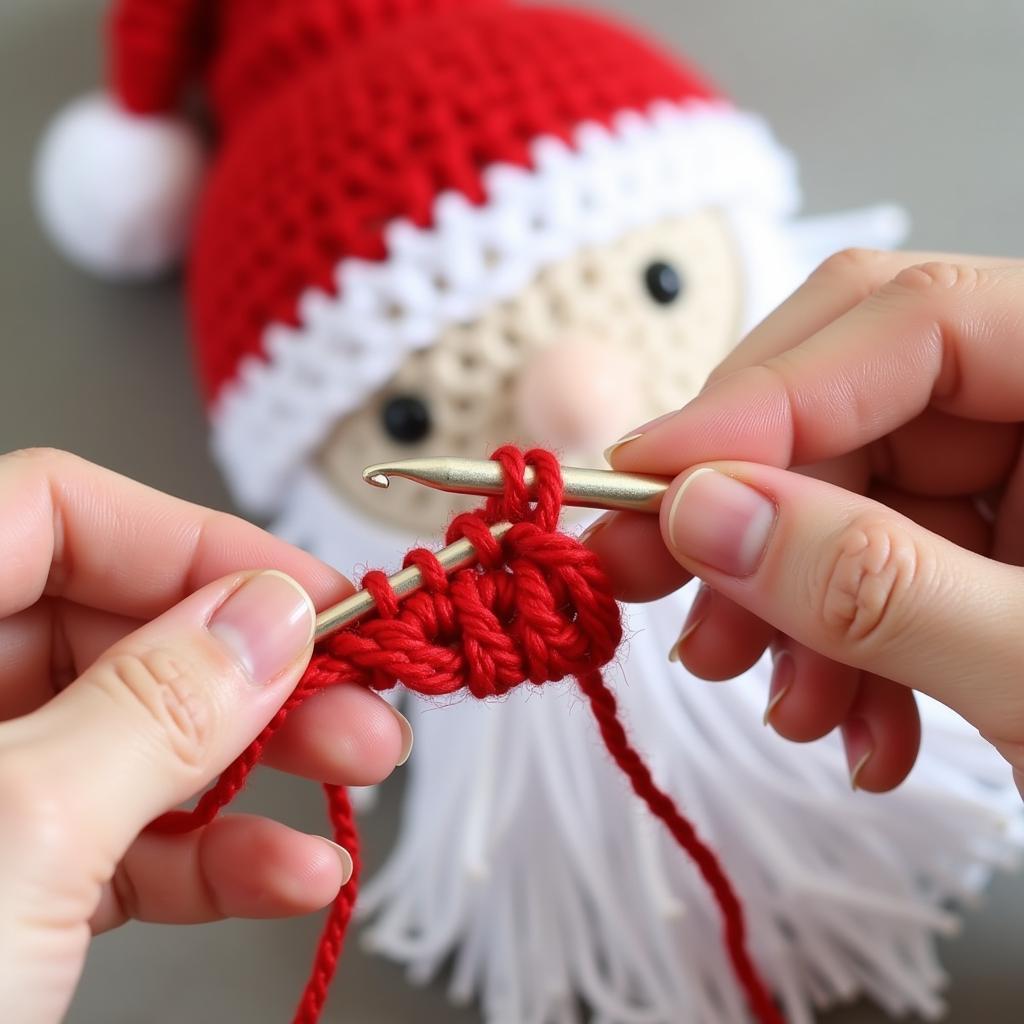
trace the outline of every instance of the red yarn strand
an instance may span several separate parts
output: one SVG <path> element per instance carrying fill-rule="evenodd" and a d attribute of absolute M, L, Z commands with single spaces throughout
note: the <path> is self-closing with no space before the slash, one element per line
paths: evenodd
<path fill-rule="evenodd" d="M 351 854 L 353 862 L 353 873 L 349 882 L 344 886 L 330 909 L 318 943 L 313 967 L 293 1019 L 293 1024 L 317 1024 L 328 995 L 329 987 L 342 952 L 345 938 L 357 895 L 360 870 L 359 841 L 347 792 L 342 786 L 325 785 L 330 818 L 334 829 L 334 839 Z"/>
<path fill-rule="evenodd" d="M 587 698 L 607 749 L 636 792 L 699 869 L 721 912 L 726 947 L 737 979 L 759 1024 L 782 1024 L 783 1017 L 748 952 L 743 909 L 717 857 L 656 782 L 620 722 L 616 699 L 603 680 L 599 668 L 613 658 L 622 636 L 620 612 L 598 560 L 575 539 L 556 532 L 562 501 L 562 484 L 557 460 L 546 450 L 523 452 L 508 446 L 493 455 L 504 469 L 505 493 L 489 500 L 483 510 L 456 517 L 446 534 L 449 543 L 465 535 L 478 550 L 478 566 L 447 576 L 431 552 L 418 548 L 406 556 L 405 565 L 417 564 L 424 573 L 424 588 L 398 603 L 382 572 L 367 573 L 362 585 L 376 597 L 377 615 L 329 638 L 318 648 L 299 686 L 249 748 L 230 766 L 191 811 L 164 815 L 151 826 L 160 831 L 184 832 L 209 823 L 242 789 L 252 769 L 261 761 L 265 744 L 297 705 L 328 686 L 352 683 L 384 691 L 399 683 L 420 694 L 434 696 L 466 690 L 479 699 L 500 695 L 526 682 L 539 685 L 573 675 Z M 347 794 L 341 787 L 325 786 L 335 840 L 352 854 L 355 871 L 329 912 L 311 973 L 294 1018 L 294 1024 L 315 1024 L 322 1012 L 341 952 L 358 890 L 359 843 Z M 489 532 L 488 525 L 507 519 L 515 524 L 499 544 Z M 538 481 L 532 505 L 523 482 L 526 465 L 534 467 Z"/>
<path fill-rule="evenodd" d="M 782 1024 L 783 1018 L 747 951 L 744 918 L 741 905 L 716 855 L 700 839 L 691 823 L 683 817 L 669 796 L 657 786 L 649 770 L 629 741 L 617 713 L 617 701 L 596 669 L 576 676 L 580 687 L 587 697 L 607 748 L 618 766 L 628 778 L 634 790 L 655 816 L 663 822 L 679 846 L 690 856 L 707 883 L 721 911 L 725 926 L 726 944 L 736 974 L 748 996 L 752 1010 L 762 1024 Z"/>

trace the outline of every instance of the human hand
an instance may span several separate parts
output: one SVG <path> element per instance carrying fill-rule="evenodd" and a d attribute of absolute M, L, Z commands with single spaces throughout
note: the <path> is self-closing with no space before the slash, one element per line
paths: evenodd
<path fill-rule="evenodd" d="M 608 453 L 616 469 L 676 476 L 658 523 L 641 516 L 615 515 L 588 542 L 602 555 L 623 598 L 652 600 L 697 575 L 705 582 L 681 634 L 677 655 L 691 672 L 706 679 L 728 679 L 748 669 L 769 646 L 775 662 L 766 719 L 783 737 L 806 742 L 841 727 L 854 786 L 882 792 L 903 781 L 916 759 L 921 730 L 913 689 L 937 698 L 974 724 L 1012 765 L 1019 789 L 1024 781 L 1024 575 L 1024 466 L 1020 451 L 1024 416 L 1024 266 L 1007 260 L 851 251 L 831 258 L 723 362 L 691 404 L 640 429 Z"/>
<path fill-rule="evenodd" d="M 32 452 L 0 456 L 0 929 L 0 1007 L 4 1021 L 42 1024 L 62 1018 L 79 977 L 91 935 L 132 919 L 191 924 L 228 917 L 274 917 L 306 913 L 330 903 L 351 872 L 349 854 L 324 838 L 302 834 L 265 818 L 232 814 L 186 836 L 142 832 L 152 819 L 201 790 L 253 740 L 298 682 L 312 652 L 313 601 L 326 606 L 352 591 L 342 576 L 248 523 L 168 497 L 64 453 Z M 358 687 L 337 687 L 300 705 L 267 747 L 267 762 L 289 772 L 338 785 L 380 782 L 409 752 L 409 725 L 381 698 Z"/>

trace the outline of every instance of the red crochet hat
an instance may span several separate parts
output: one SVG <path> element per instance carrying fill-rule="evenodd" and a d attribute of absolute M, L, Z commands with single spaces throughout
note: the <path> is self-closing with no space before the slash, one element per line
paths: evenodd
<path fill-rule="evenodd" d="M 272 513 L 292 478 L 336 421 L 383 385 L 410 351 L 430 344 L 445 327 L 515 293 L 547 263 L 645 224 L 705 206 L 756 207 L 775 217 L 790 213 L 798 201 L 793 166 L 759 121 L 732 108 L 698 74 L 629 31 L 586 12 L 478 0 L 118 0 L 110 22 L 112 105 L 95 102 L 66 115 L 43 149 L 40 201 L 52 233 L 83 261 L 112 272 L 156 269 L 181 239 L 200 165 L 198 153 L 172 117 L 195 82 L 203 83 L 216 126 L 215 154 L 192 228 L 188 280 L 199 366 L 212 420 L 215 450 L 240 502 L 252 512 Z M 122 134 L 122 145 L 109 151 L 90 139 L 93 181 L 67 195 L 67 175 L 84 173 L 67 149 L 87 134 L 85 121 Z M 134 227 L 85 232 L 90 204 L 100 222 L 118 212 Z M 95 199 L 92 189 L 114 182 L 117 201 Z M 132 178 L 131 162 L 151 169 Z"/>

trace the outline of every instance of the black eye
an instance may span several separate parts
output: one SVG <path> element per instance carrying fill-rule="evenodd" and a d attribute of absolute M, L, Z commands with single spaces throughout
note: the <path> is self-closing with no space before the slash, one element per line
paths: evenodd
<path fill-rule="evenodd" d="M 414 396 L 405 395 L 392 398 L 382 408 L 382 425 L 391 438 L 402 443 L 413 443 L 421 441 L 430 433 L 431 425 L 429 410 L 423 400 Z"/>
<path fill-rule="evenodd" d="M 681 278 L 677 270 L 672 264 L 662 261 L 656 261 L 648 265 L 644 273 L 644 282 L 647 290 L 652 299 L 658 304 L 665 305 L 675 302 L 684 290 Z"/>

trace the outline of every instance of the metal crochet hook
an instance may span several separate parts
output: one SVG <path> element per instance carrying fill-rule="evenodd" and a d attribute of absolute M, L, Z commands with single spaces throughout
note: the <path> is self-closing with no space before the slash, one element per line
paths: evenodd
<path fill-rule="evenodd" d="M 562 466 L 563 504 L 578 507 L 651 513 L 657 512 L 671 481 L 667 478 L 607 470 L 596 470 Z M 435 457 L 404 460 L 370 466 L 362 472 L 364 480 L 374 486 L 387 488 L 391 477 L 405 479 L 442 491 L 486 496 L 500 494 L 502 490 L 502 469 L 498 462 L 451 457 Z M 527 467 L 523 480 L 531 493 L 536 484 L 536 473 L 532 467 Z"/>
<path fill-rule="evenodd" d="M 561 467 L 564 503 L 570 506 L 651 513 L 657 511 L 670 482 L 667 478 L 601 470 Z M 364 470 L 362 478 L 374 486 L 387 488 L 391 477 L 405 479 L 447 492 L 487 496 L 502 493 L 502 468 L 497 462 L 449 457 L 413 459 L 375 465 Z M 320 640 L 371 613 L 375 608 L 375 601 L 368 591 L 359 591 L 340 603 L 320 613 L 316 619 L 315 640 Z M 467 539 L 461 539 L 437 552 L 437 560 L 448 574 L 473 565 L 477 559 L 477 550 Z M 419 568 L 409 567 L 389 577 L 388 582 L 399 598 L 417 592 L 424 582 Z M 511 528 L 512 523 L 502 522 L 492 526 L 490 532 L 499 541 Z M 530 491 L 536 484 L 536 472 L 529 466 L 524 473 L 524 483 Z"/>

